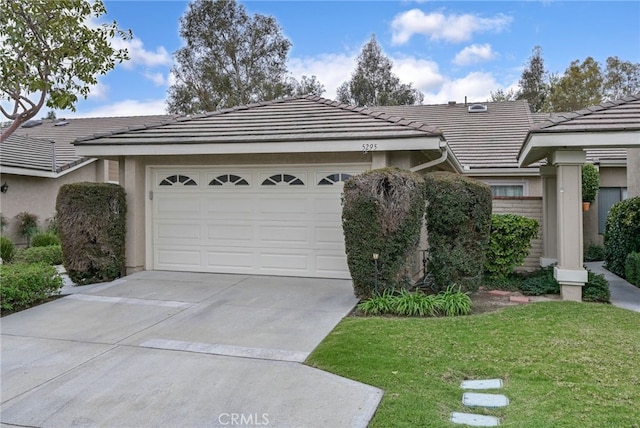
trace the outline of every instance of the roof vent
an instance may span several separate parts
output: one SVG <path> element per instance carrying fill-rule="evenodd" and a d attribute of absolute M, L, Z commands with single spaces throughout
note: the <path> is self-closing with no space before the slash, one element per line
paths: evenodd
<path fill-rule="evenodd" d="M 454 106 L 456 105 L 456 101 L 449 101 L 448 104 L 450 106 Z"/>
<path fill-rule="evenodd" d="M 60 120 L 62 121 L 59 121 L 55 123 L 54 122 L 54 126 L 64 126 L 68 124 L 69 124 L 69 122 L 65 120 Z"/>
<path fill-rule="evenodd" d="M 468 107 L 468 112 L 471 113 L 482 112 L 486 112 L 489 110 L 488 109 L 487 105 L 479 104 L 474 104 Z"/>
<path fill-rule="evenodd" d="M 41 125 L 43 123 L 42 120 L 29 120 L 22 125 L 22 128 L 29 128 Z"/>

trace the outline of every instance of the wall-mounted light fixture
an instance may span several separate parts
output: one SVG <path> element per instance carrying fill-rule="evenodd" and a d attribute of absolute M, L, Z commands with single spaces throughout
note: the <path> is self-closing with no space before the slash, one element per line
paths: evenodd
<path fill-rule="evenodd" d="M 375 252 L 372 256 L 374 261 L 374 290 L 375 296 L 378 296 L 378 283 L 377 285 L 378 279 L 378 264 L 379 254 Z"/>
<path fill-rule="evenodd" d="M 3 182 L 5 183 L 0 186 L 0 191 L 1 193 L 5 193 L 7 192 L 9 187 L 7 183 L 5 182 Z"/>

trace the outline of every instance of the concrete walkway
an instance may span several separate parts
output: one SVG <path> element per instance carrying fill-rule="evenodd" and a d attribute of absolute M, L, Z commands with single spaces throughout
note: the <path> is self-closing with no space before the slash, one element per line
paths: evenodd
<path fill-rule="evenodd" d="M 584 264 L 588 269 L 595 273 L 604 275 L 610 286 L 610 300 L 613 305 L 623 308 L 638 312 L 640 312 L 640 288 L 633 285 L 604 268 L 602 262 L 589 262 Z"/>
<path fill-rule="evenodd" d="M 366 427 L 382 397 L 382 390 L 349 380 L 300 364 L 356 303 L 349 280 L 336 280 L 163 272 L 143 272 L 106 284 L 72 288 L 72 295 L 2 318 L 2 404 L 0 409 L 2 426 L 57 427 L 81 426 L 128 427 L 202 427 L 231 426 L 306 427 Z"/>

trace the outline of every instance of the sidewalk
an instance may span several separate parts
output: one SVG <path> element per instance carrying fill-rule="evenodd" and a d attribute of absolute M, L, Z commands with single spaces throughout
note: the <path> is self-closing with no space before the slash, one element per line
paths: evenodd
<path fill-rule="evenodd" d="M 611 295 L 610 300 L 612 305 L 638 312 L 640 312 L 640 289 L 614 274 L 603 267 L 603 262 L 588 262 L 584 265 L 594 273 L 603 274 L 610 285 L 610 291 Z"/>

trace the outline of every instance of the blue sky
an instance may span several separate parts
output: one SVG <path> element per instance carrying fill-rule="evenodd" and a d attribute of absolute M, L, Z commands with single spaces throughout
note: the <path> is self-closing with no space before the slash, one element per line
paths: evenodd
<path fill-rule="evenodd" d="M 249 12 L 274 16 L 293 46 L 289 53 L 288 68 L 293 77 L 316 75 L 326 88 L 325 98 L 335 98 L 335 87 L 349 78 L 355 66 L 355 58 L 373 33 L 386 55 L 392 59 L 395 73 L 405 82 L 411 82 L 426 94 L 424 104 L 445 103 L 450 100 L 463 101 L 466 95 L 470 101 L 484 101 L 498 88 L 515 88 L 523 67 L 536 44 L 542 47 L 546 69 L 551 72 L 563 72 L 572 60 L 583 60 L 590 55 L 603 65 L 608 55 L 640 63 L 640 2 L 636 1 L 470 1 L 255 1 L 240 1 Z M 182 44 L 179 34 L 179 19 L 187 9 L 188 2 L 155 0 L 139 1 L 105 0 L 108 15 L 101 20 L 116 20 L 121 28 L 133 30 L 134 39 L 126 42 L 132 59 L 101 78 L 88 99 L 79 102 L 76 114 L 58 111 L 58 117 L 137 115 L 164 113 L 167 89 L 171 82 L 172 55 Z"/>

